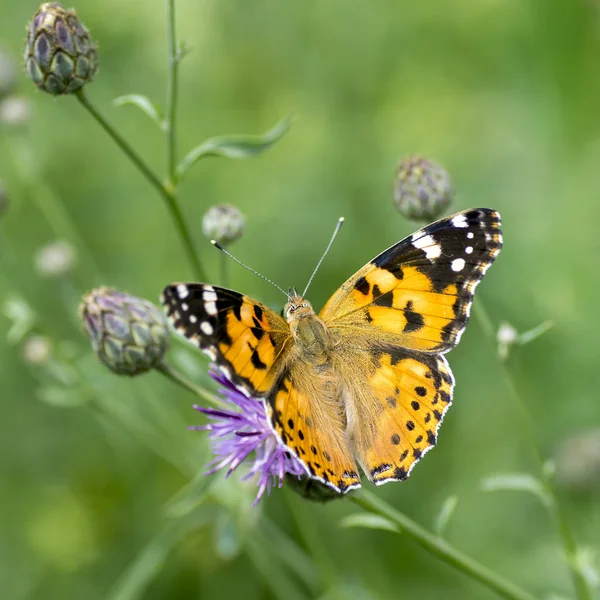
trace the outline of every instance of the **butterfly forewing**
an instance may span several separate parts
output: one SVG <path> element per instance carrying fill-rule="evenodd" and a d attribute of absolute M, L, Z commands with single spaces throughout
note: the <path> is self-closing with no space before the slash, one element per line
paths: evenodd
<path fill-rule="evenodd" d="M 500 216 L 496 211 L 483 208 L 469 210 L 438 221 L 411 235 L 382 253 L 342 285 L 319 314 L 328 325 L 349 341 L 354 336 L 368 336 L 380 343 L 431 353 L 446 352 L 457 344 L 468 320 L 474 289 L 501 249 Z"/>
<path fill-rule="evenodd" d="M 211 285 L 190 283 L 170 285 L 163 290 L 162 299 L 169 318 L 176 330 L 195 344 L 207 354 L 235 384 L 240 386 L 253 396 L 263 396 L 270 391 L 283 364 L 283 358 L 291 345 L 291 336 L 288 324 L 271 309 L 237 292 Z"/>

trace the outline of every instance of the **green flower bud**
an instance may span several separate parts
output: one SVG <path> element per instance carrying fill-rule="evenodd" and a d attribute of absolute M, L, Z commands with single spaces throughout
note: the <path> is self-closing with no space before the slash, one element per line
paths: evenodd
<path fill-rule="evenodd" d="M 286 475 L 285 480 L 288 487 L 305 499 L 316 502 L 320 502 L 324 503 L 332 500 L 341 499 L 346 496 L 337 492 L 317 480 L 304 475 L 299 480 L 296 476 Z"/>
<path fill-rule="evenodd" d="M 91 291 L 83 299 L 80 309 L 80 315 L 95 352 L 101 361 L 115 373 L 132 376 L 143 373 L 157 366 L 168 348 L 169 340 L 169 333 L 166 319 L 161 311 L 149 301 L 109 288 L 100 288 Z"/>
<path fill-rule="evenodd" d="M 204 235 L 211 240 L 215 240 L 220 244 L 224 246 L 229 244 L 237 239 L 242 235 L 245 225 L 245 218 L 236 206 L 224 204 L 211 207 L 205 214 L 202 221 L 202 227 Z"/>
<path fill-rule="evenodd" d="M 419 156 L 412 156 L 402 160 L 398 166 L 394 192 L 394 200 L 398 211 L 407 219 L 418 221 L 432 221 L 439 217 L 449 206 L 453 198 L 453 193 L 448 172 L 437 163 Z"/>
<path fill-rule="evenodd" d="M 49 2 L 41 5 L 27 29 L 24 58 L 27 72 L 30 78 L 37 87 L 53 95 L 71 94 L 92 80 L 98 65 L 96 46 L 88 31 L 77 17 L 74 10 L 66 10 L 59 3 Z"/>

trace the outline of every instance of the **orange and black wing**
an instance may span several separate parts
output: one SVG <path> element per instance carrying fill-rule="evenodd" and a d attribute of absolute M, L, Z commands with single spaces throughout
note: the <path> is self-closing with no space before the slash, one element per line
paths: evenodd
<path fill-rule="evenodd" d="M 321 311 L 320 316 L 332 331 L 336 331 L 345 343 L 351 343 L 351 338 L 372 339 L 384 346 L 391 346 L 431 353 L 443 353 L 456 346 L 467 323 L 475 289 L 501 249 L 500 215 L 492 209 L 480 208 L 468 210 L 432 223 L 388 249 L 366 265 L 340 287 Z"/>
<path fill-rule="evenodd" d="M 175 329 L 206 353 L 233 383 L 241 387 L 254 397 L 263 397 L 271 390 L 283 365 L 283 359 L 292 346 L 292 339 L 289 326 L 279 315 L 266 306 L 246 296 L 225 288 L 199 283 L 181 283 L 168 286 L 163 291 L 162 302 Z"/>

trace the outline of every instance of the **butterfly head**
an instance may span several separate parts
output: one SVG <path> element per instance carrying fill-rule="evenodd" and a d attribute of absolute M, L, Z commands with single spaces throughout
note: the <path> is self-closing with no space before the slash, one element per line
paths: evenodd
<path fill-rule="evenodd" d="M 306 318 L 315 314 L 311 304 L 300 295 L 299 295 L 294 287 L 288 291 L 288 301 L 284 308 L 284 315 L 288 323 L 299 319 Z"/>

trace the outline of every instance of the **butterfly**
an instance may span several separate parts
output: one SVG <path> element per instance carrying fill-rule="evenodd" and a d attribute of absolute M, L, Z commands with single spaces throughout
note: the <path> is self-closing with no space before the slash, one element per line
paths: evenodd
<path fill-rule="evenodd" d="M 308 475 L 341 494 L 361 486 L 359 467 L 374 484 L 405 480 L 417 462 L 436 444 L 439 426 L 453 399 L 454 379 L 444 354 L 457 345 L 467 323 L 475 289 L 502 247 L 500 214 L 490 208 L 469 209 L 432 223 L 384 251 L 345 281 L 317 315 L 308 301 L 294 291 L 290 292 L 282 316 L 260 302 L 235 291 L 203 283 L 173 284 L 165 288 L 161 297 L 171 322 L 178 331 L 202 349 L 234 385 L 263 402 L 274 431 L 283 445 L 300 460 Z"/>

